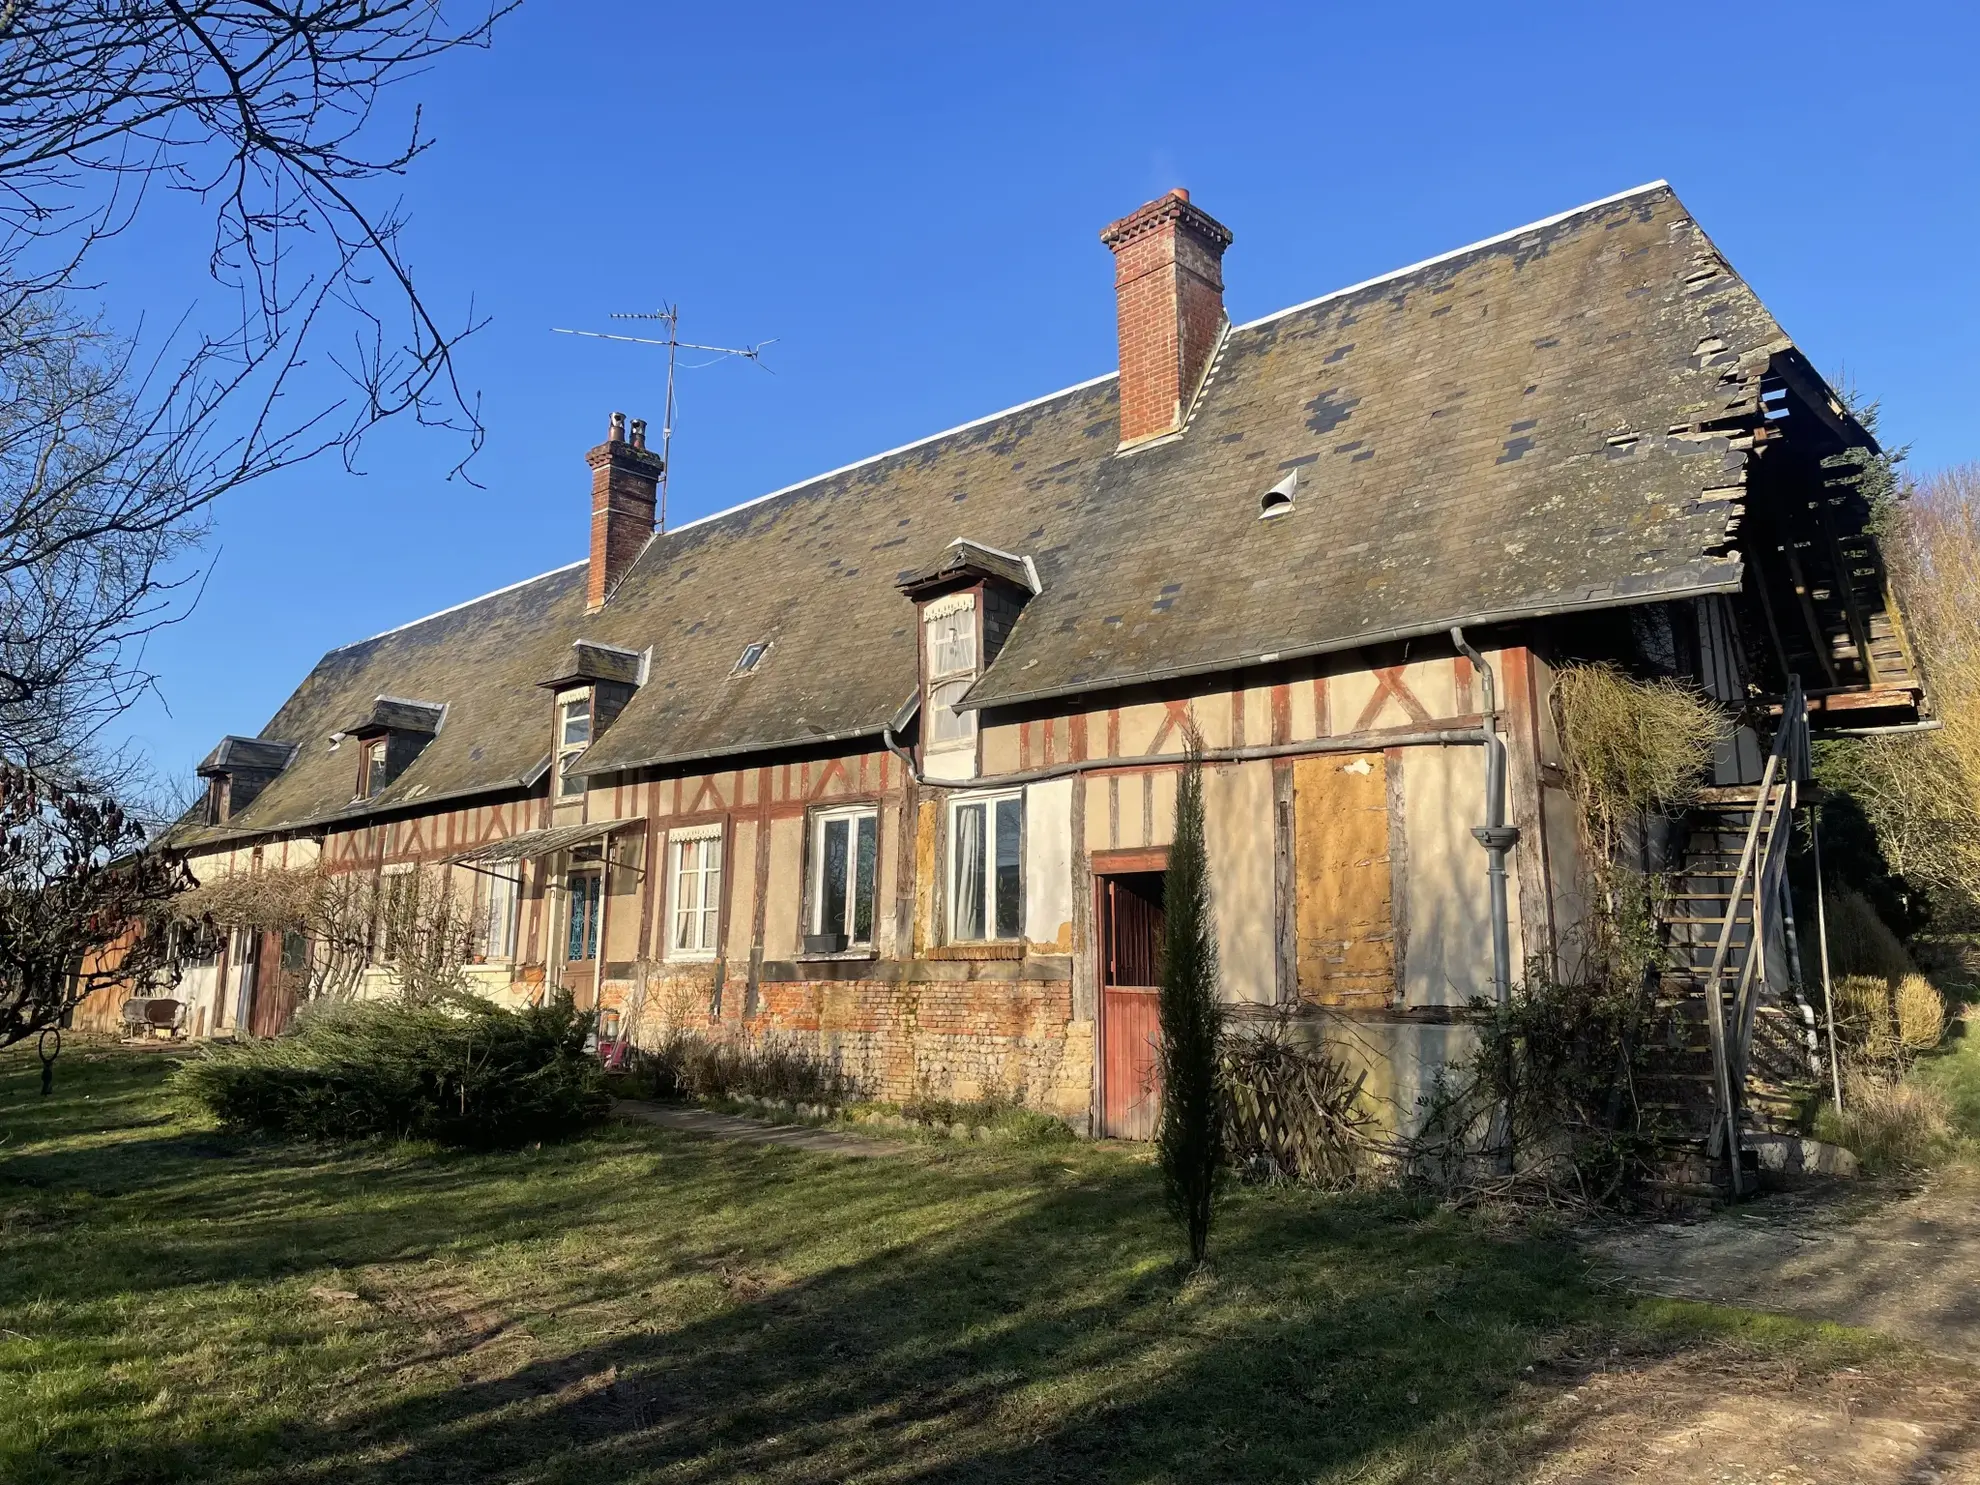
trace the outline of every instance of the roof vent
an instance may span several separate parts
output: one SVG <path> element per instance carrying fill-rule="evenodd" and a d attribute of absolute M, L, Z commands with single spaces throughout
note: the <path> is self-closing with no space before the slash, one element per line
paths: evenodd
<path fill-rule="evenodd" d="M 1260 501 L 1260 519 L 1265 520 L 1289 514 L 1294 510 L 1294 497 L 1298 487 L 1298 470 L 1295 469 L 1264 493 Z"/>
<path fill-rule="evenodd" d="M 754 671 L 770 647 L 770 641 L 750 643 L 742 653 L 731 673 L 733 677 L 746 675 Z"/>

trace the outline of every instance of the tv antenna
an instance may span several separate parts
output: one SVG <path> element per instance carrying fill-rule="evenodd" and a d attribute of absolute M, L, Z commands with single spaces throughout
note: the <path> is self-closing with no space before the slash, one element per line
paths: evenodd
<path fill-rule="evenodd" d="M 764 347 L 775 343 L 775 338 L 743 347 L 728 347 L 681 341 L 678 337 L 678 304 L 669 304 L 653 312 L 615 312 L 609 315 L 612 320 L 657 322 L 665 326 L 665 338 L 552 327 L 554 333 L 666 348 L 668 352 L 666 392 L 661 435 L 662 466 L 659 483 L 660 527 L 665 530 L 668 482 L 671 471 L 670 443 L 677 410 L 675 389 L 678 351 L 685 350 L 710 354 L 713 359 L 680 369 L 700 369 L 725 356 L 753 362 L 768 372 L 760 356 Z"/>

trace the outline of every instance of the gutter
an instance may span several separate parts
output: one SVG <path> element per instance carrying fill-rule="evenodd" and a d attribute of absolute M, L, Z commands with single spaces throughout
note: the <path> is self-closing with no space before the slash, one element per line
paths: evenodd
<path fill-rule="evenodd" d="M 1453 746 L 1480 745 L 1487 740 L 1484 731 L 1465 728 L 1449 728 L 1403 733 L 1349 735 L 1286 743 L 1205 750 L 1200 756 L 1205 763 L 1241 762 L 1336 753 L 1366 752 L 1401 746 Z M 900 759 L 918 785 L 958 789 L 1003 788 L 1048 781 L 1095 771 L 1180 764 L 1186 755 L 1171 753 L 1092 758 L 1008 773 L 956 780 L 926 778 L 889 726 L 882 734 L 887 747 Z"/>
<path fill-rule="evenodd" d="M 980 697 L 971 692 L 960 699 L 957 709 L 970 710 L 1020 705 L 1346 652 L 1365 646 L 1448 634 L 1454 625 L 1488 626 L 1574 613 L 1634 606 L 1691 597 L 1740 592 L 1744 582 L 1744 562 L 1735 555 L 1730 560 L 1733 574 L 1727 579 L 1630 594 L 1509 608 L 1413 625 L 1394 626 L 1311 644 L 1125 674 L 1112 674 L 1076 684 Z M 994 663 L 982 680 L 995 673 Z"/>

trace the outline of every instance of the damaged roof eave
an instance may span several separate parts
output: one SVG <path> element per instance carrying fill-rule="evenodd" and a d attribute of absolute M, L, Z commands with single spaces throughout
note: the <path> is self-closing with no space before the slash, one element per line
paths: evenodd
<path fill-rule="evenodd" d="M 160 841 L 171 849 L 190 850 L 208 846 L 234 845 L 258 838 L 281 836 L 364 822 L 374 818 L 484 795 L 531 789 L 547 771 L 547 759 L 521 778 L 500 779 L 438 793 L 425 794 L 413 799 L 361 801 L 363 807 L 352 806 L 315 815 L 240 826 L 229 824 L 200 827 L 198 837 L 184 842 Z"/>
<path fill-rule="evenodd" d="M 572 772 L 583 777 L 596 777 L 639 770 L 721 759 L 752 757 L 762 753 L 782 751 L 881 736 L 890 723 L 887 717 L 866 724 L 828 733 L 813 733 L 767 742 L 739 744 L 625 760 L 607 759 L 592 765 L 575 767 Z"/>
<path fill-rule="evenodd" d="M 1110 675 L 1103 681 L 1063 685 L 978 698 L 975 691 L 995 673 L 995 662 L 973 689 L 956 703 L 957 710 L 980 710 L 1054 700 L 1077 695 L 1158 683 L 1350 651 L 1359 647 L 1448 634 L 1451 628 L 1501 624 L 1594 610 L 1619 608 L 1692 597 L 1739 592 L 1744 582 L 1744 562 L 1736 553 L 1730 558 L 1728 578 L 1706 583 L 1692 583 L 1621 597 L 1613 596 L 1522 606 L 1453 617 L 1419 625 L 1396 626 L 1299 646 L 1177 666 L 1153 668 L 1129 675 Z"/>

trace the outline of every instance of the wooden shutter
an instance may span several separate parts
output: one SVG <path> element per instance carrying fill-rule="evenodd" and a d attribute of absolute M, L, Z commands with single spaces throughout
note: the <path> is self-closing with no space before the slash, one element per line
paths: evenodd
<path fill-rule="evenodd" d="M 1386 767 L 1382 753 L 1322 755 L 1294 763 L 1294 846 L 1297 980 L 1301 999 L 1318 1004 L 1346 1007 L 1391 1005 L 1396 997 Z"/>

